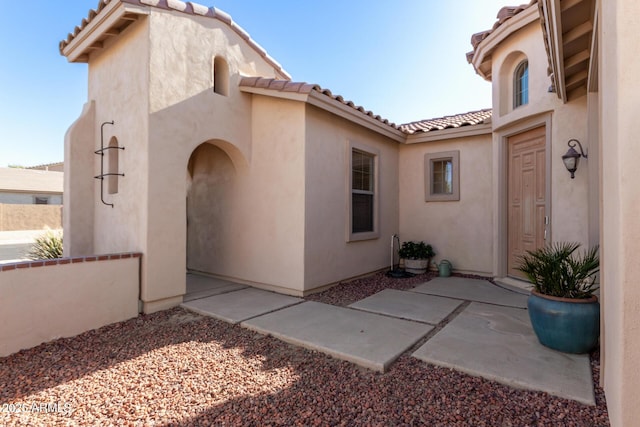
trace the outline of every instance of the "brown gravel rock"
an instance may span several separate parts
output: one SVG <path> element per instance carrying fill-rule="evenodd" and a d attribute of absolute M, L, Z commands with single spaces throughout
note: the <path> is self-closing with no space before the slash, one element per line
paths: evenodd
<path fill-rule="evenodd" d="M 537 392 L 518 390 L 487 380 L 427 364 L 405 354 L 384 374 L 367 370 L 320 353 L 292 346 L 275 339 L 177 308 L 111 325 L 70 338 L 61 339 L 0 359 L 0 425 L 141 425 L 301 426 L 404 425 L 454 426 L 605 426 L 609 424 L 602 388 L 596 387 L 596 406 L 589 406 Z M 310 298 L 345 305 L 387 287 L 399 289 L 425 281 L 425 277 L 391 281 L 374 277 L 342 285 Z M 593 378 L 598 384 L 599 370 L 598 353 L 592 355 Z"/>
<path fill-rule="evenodd" d="M 413 288 L 419 284 L 426 282 L 437 276 L 435 272 L 429 272 L 409 278 L 400 279 L 396 279 L 386 276 L 385 272 L 379 272 L 373 275 L 339 284 L 322 292 L 305 297 L 306 300 L 320 302 L 340 306 L 346 306 L 372 295 L 382 290 L 387 289 L 407 290 Z"/>

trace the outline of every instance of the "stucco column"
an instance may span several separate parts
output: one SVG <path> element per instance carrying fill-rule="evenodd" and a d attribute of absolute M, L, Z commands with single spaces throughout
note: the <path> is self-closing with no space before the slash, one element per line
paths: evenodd
<path fill-rule="evenodd" d="M 95 101 L 90 101 L 85 104 L 81 115 L 71 126 L 65 135 L 64 164 L 64 194 L 63 207 L 64 253 L 66 257 L 93 254 L 94 232 L 94 180 L 93 176 L 95 156 L 94 152 L 95 142 Z"/>
<path fill-rule="evenodd" d="M 637 79 L 640 74 L 640 58 L 637 54 L 637 47 L 640 40 L 637 29 L 640 24 L 640 3 L 635 0 L 607 0 L 600 3 L 600 36 L 599 66 L 600 70 L 602 166 L 601 173 L 602 194 L 601 198 L 602 214 L 602 282 L 604 321 L 604 383 L 610 419 L 613 426 L 631 426 L 640 424 L 640 407 L 637 403 L 640 390 L 640 222 L 638 214 L 640 210 L 640 192 L 638 188 L 640 173 L 637 163 L 640 158 L 640 145 L 638 141 L 637 115 L 640 105 L 640 86 Z"/>

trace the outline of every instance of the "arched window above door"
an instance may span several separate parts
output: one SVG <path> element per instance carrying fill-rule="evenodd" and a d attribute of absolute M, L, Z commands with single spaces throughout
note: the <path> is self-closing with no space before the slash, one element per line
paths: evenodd
<path fill-rule="evenodd" d="M 518 64 L 515 70 L 513 79 L 514 89 L 513 107 L 516 108 L 520 106 L 528 104 L 528 84 L 529 80 L 528 75 L 528 60 L 524 60 Z"/>

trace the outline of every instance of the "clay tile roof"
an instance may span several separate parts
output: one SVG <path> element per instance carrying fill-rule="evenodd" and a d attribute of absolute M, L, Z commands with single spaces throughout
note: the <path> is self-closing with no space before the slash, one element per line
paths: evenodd
<path fill-rule="evenodd" d="M 399 126 L 377 115 L 361 106 L 356 105 L 350 101 L 345 101 L 343 97 L 338 95 L 333 95 L 330 90 L 324 89 L 318 85 L 301 82 L 294 82 L 269 78 L 255 77 L 243 77 L 238 85 L 241 87 L 249 87 L 266 89 L 292 93 L 292 92 L 304 94 L 309 94 L 314 91 L 330 98 L 356 110 L 382 123 L 392 127 L 397 130 L 402 130 Z"/>
<path fill-rule="evenodd" d="M 474 51 L 467 53 L 467 61 L 471 63 L 476 52 L 478 45 L 498 28 L 504 23 L 524 10 L 537 3 L 538 3 L 538 0 L 532 0 L 527 4 L 523 4 L 519 6 L 506 6 L 500 9 L 497 15 L 497 20 L 491 29 L 473 34 L 471 37 L 471 43 Z"/>
<path fill-rule="evenodd" d="M 412 134 L 420 132 L 427 132 L 452 128 L 459 128 L 465 126 L 470 126 L 477 125 L 489 122 L 492 116 L 492 109 L 485 109 L 481 110 L 438 118 L 418 121 L 401 125 L 399 129 L 408 134 Z"/>
<path fill-rule="evenodd" d="M 179 0 L 99 0 L 97 8 L 89 11 L 87 17 L 82 20 L 80 25 L 75 27 L 73 32 L 69 33 L 66 39 L 59 43 L 60 54 L 64 55 L 63 50 L 74 40 L 77 35 L 99 15 L 107 5 L 113 2 L 117 2 L 141 6 L 147 6 L 167 10 L 171 10 L 191 15 L 196 15 L 216 19 L 226 24 L 243 39 L 268 63 L 284 76 L 289 79 L 290 76 L 275 59 L 268 55 L 264 48 L 254 41 L 247 32 L 234 22 L 230 15 L 214 7 L 209 7 L 193 2 L 186 2 Z"/>

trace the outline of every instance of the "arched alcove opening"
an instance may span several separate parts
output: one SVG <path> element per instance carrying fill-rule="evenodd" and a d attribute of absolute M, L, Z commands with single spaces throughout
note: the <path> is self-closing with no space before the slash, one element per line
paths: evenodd
<path fill-rule="evenodd" d="M 224 96 L 228 96 L 229 92 L 229 68 L 228 64 L 225 59 L 219 56 L 215 56 L 213 63 L 213 86 L 214 92 Z"/>
<path fill-rule="evenodd" d="M 527 57 L 522 51 L 512 51 L 505 59 L 500 66 L 499 79 L 499 112 L 501 116 L 512 111 L 520 105 L 525 105 L 528 103 L 529 91 L 528 71 L 529 65 Z"/>
<path fill-rule="evenodd" d="M 232 238 L 232 208 L 235 196 L 236 170 L 232 161 L 225 151 L 211 143 L 203 143 L 193 151 L 188 162 L 187 177 L 188 182 L 186 206 L 187 220 L 187 270 L 216 274 L 223 274 L 228 258 L 226 248 Z"/>
<path fill-rule="evenodd" d="M 119 189 L 119 176 L 117 175 L 119 172 L 119 154 L 118 141 L 116 137 L 112 137 L 108 145 L 109 148 L 107 156 L 107 173 L 109 174 L 107 177 L 108 190 L 108 194 L 117 194 Z"/>

